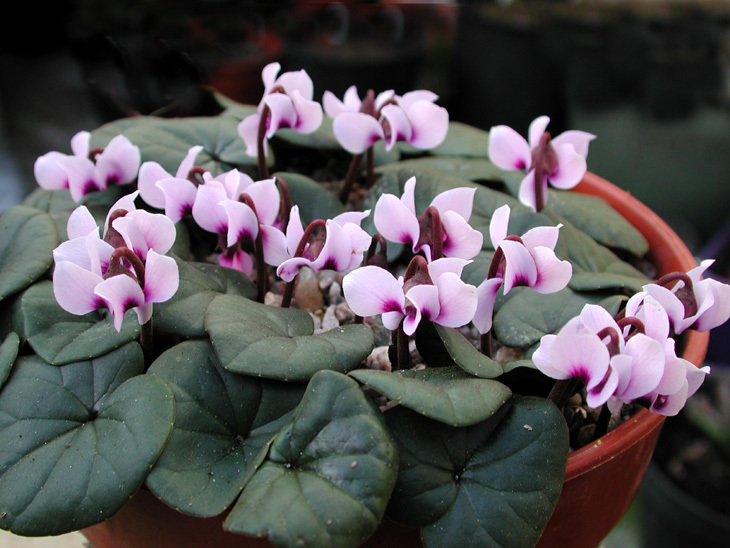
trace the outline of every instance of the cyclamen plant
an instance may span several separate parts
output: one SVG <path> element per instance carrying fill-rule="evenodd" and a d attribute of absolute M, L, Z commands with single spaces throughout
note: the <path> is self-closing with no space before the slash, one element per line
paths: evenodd
<path fill-rule="evenodd" d="M 183 513 L 205 518 L 225 513 L 224 529 L 244 535 L 267 537 L 275 546 L 359 546 L 385 519 L 420 528 L 423 544 L 434 548 L 459 545 L 523 547 L 537 543 L 560 494 L 571 437 L 561 410 L 567 400 L 596 415 L 596 437 L 640 405 L 657 414 L 676 415 L 709 372 L 678 355 L 674 338 L 688 329 L 709 330 L 730 318 L 730 287 L 702 276 L 712 262 L 652 280 L 643 272 L 648 243 L 604 201 L 564 191 L 582 180 L 590 135 L 576 130 L 550 139 L 545 116 L 532 123 L 528 141 L 503 125 L 486 132 L 451 122 L 430 91 L 367 93 L 362 100 L 353 86 L 341 101 L 327 91 L 321 106 L 312 99 L 312 82 L 304 71 L 282 73 L 275 63 L 264 70 L 265 95 L 258 106 L 239 105 L 220 97 L 223 112 L 217 117 L 168 120 L 143 117 L 113 123 L 72 139 L 74 156 L 52 151 L 35 163 L 40 189 L 0 217 L 0 326 L 0 527 L 24 536 L 50 535 L 86 528 L 113 516 L 141 487 Z M 283 513 L 309 517 L 293 525 L 278 518 Z M 511 373 L 531 382 L 527 397 Z"/>

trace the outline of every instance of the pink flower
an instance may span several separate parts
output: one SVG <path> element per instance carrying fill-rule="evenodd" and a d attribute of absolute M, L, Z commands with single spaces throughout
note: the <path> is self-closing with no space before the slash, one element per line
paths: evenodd
<path fill-rule="evenodd" d="M 267 116 L 266 121 L 265 138 L 270 139 L 280 128 L 291 128 L 301 133 L 306 134 L 315 131 L 322 123 L 322 108 L 320 104 L 312 100 L 313 94 L 313 84 L 310 78 L 304 70 L 293 72 L 285 72 L 277 77 L 281 67 L 279 63 L 274 62 L 266 66 L 262 72 L 262 79 L 265 86 L 264 95 L 258 106 L 258 112 L 243 119 L 238 128 L 239 135 L 243 138 L 247 148 L 246 153 L 251 156 L 258 156 L 258 134 L 261 117 L 266 110 Z"/>
<path fill-rule="evenodd" d="M 547 185 L 549 181 L 552 186 L 562 189 L 570 189 L 578 184 L 587 170 L 586 161 L 589 143 L 595 136 L 586 132 L 574 130 L 567 131 L 552 139 L 546 130 L 550 117 L 542 116 L 534 120 L 530 125 L 528 134 L 529 142 L 510 127 L 502 125 L 493 127 L 489 133 L 489 157 L 494 164 L 505 170 L 523 170 L 528 172 L 520 185 L 519 194 L 520 201 L 534 209 L 541 210 L 547 198 Z M 538 191 L 543 198 L 543 203 L 538 204 Z M 539 188 L 536 187 L 536 175 L 539 171 Z"/>
<path fill-rule="evenodd" d="M 700 331 L 706 331 L 725 323 L 730 317 L 730 285 L 725 284 L 711 278 L 702 279 L 703 272 L 713 264 L 714 260 L 703 260 L 699 266 L 678 277 L 670 274 L 672 282 L 679 280 L 671 289 L 657 283 L 644 286 L 644 292 L 636 296 L 637 304 L 648 296 L 652 296 L 666 312 L 675 333 L 679 334 L 690 328 Z"/>
<path fill-rule="evenodd" d="M 460 278 L 463 267 L 471 261 L 454 258 L 442 258 L 422 266 L 426 271 L 406 282 L 401 278 L 396 279 L 389 271 L 377 266 L 365 266 L 354 270 L 343 277 L 343 290 L 346 301 L 355 314 L 362 317 L 382 315 L 383 324 L 389 329 L 394 330 L 403 322 L 404 333 L 412 336 L 423 319 L 449 327 L 460 327 L 470 322 L 476 308 L 476 287 L 465 283 Z"/>
<path fill-rule="evenodd" d="M 110 186 L 129 183 L 136 177 L 140 164 L 140 150 L 122 135 L 115 136 L 104 149 L 89 149 L 90 133 L 83 131 L 76 134 L 71 140 L 72 156 L 56 152 L 50 152 L 38 158 L 34 165 L 34 174 L 41 187 L 50 190 L 69 188 L 73 201 L 78 202 L 88 193 L 103 190 Z"/>
<path fill-rule="evenodd" d="M 54 296 L 61 307 L 72 314 L 81 315 L 103 308 L 112 312 L 115 330 L 120 331 L 125 311 L 134 308 L 141 326 L 151 318 L 153 304 L 169 300 L 177 290 L 179 283 L 177 263 L 172 259 L 161 254 L 168 250 L 174 240 L 174 224 L 163 215 L 154 215 L 142 210 L 134 210 L 112 221 L 112 226 L 125 240 L 139 248 L 138 253 L 126 246 L 114 247 L 100 237 L 98 226 L 88 231 L 90 214 L 86 208 L 78 208 L 68 221 L 67 232 L 75 236 L 54 251 L 55 268 L 53 278 Z"/>
<path fill-rule="evenodd" d="M 470 259 L 481 251 L 483 240 L 482 233 L 472 228 L 468 223 L 472 210 L 475 188 L 464 187 L 448 190 L 437 195 L 432 201 L 429 208 L 419 218 L 416 214 L 415 205 L 415 176 L 405 182 L 403 195 L 400 199 L 391 194 L 382 194 L 376 204 L 374 211 L 374 224 L 379 233 L 387 240 L 410 245 L 413 252 L 423 251 L 429 261 L 440 256 Z M 434 241 L 434 232 L 422 229 L 429 225 L 437 230 L 441 241 Z M 440 253 L 434 254 L 434 247 L 440 247 Z M 438 226 L 432 226 L 435 224 L 434 211 L 438 219 Z"/>
<path fill-rule="evenodd" d="M 164 209 L 167 216 L 174 222 L 178 222 L 185 214 L 190 213 L 197 194 L 197 184 L 192 181 L 195 158 L 204 147 L 200 146 L 195 146 L 190 149 L 178 168 L 174 176 L 165 171 L 157 162 L 150 161 L 143 163 L 139 170 L 138 183 L 138 188 L 141 197 L 147 204 L 158 209 Z"/>
<path fill-rule="evenodd" d="M 553 251 L 558 239 L 560 226 L 547 226 L 532 228 L 520 237 L 508 236 L 508 228 L 510 209 L 507 204 L 495 210 L 490 225 L 490 236 L 495 253 L 487 279 L 479 286 L 479 306 L 474 318 L 475 327 L 483 334 L 491 329 L 493 309 L 499 288 L 503 285 L 505 295 L 515 286 L 528 286 L 540 293 L 547 294 L 556 292 L 566 287 L 572 276 L 572 266 L 569 261 L 560 261 Z"/>
<path fill-rule="evenodd" d="M 286 235 L 273 236 L 273 229 L 268 232 L 269 249 L 265 254 L 266 260 L 271 264 L 283 259 L 278 266 L 276 275 L 288 282 L 293 280 L 302 266 L 307 266 L 316 271 L 325 270 L 334 270 L 338 272 L 344 272 L 355 268 L 361 264 L 365 252 L 370 246 L 371 238 L 360 226 L 362 219 L 368 215 L 369 211 L 344 213 L 324 222 L 324 227 L 305 245 L 301 254 L 295 254 L 303 238 L 308 238 L 307 231 L 303 230 L 296 205 L 292 210 Z M 271 245 L 276 245 L 278 249 L 271 249 Z"/>
<path fill-rule="evenodd" d="M 430 91 L 422 90 L 409 92 L 399 97 L 392 90 L 380 93 L 376 98 L 372 98 L 372 91 L 362 102 L 359 98 L 356 89 L 353 85 L 345 92 L 344 101 L 340 101 L 329 91 L 325 92 L 323 99 L 325 111 L 333 120 L 333 131 L 340 144 L 348 151 L 354 154 L 360 154 L 368 149 L 379 140 L 385 140 L 387 150 L 391 150 L 397 141 L 404 141 L 419 149 L 431 149 L 443 141 L 448 131 L 448 113 L 445 108 L 433 104 L 439 97 Z"/>

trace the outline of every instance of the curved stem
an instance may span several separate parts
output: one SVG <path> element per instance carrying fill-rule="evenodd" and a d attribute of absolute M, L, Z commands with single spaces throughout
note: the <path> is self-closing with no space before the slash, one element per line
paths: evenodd
<path fill-rule="evenodd" d="M 260 179 L 269 179 L 269 174 L 268 165 L 266 159 L 266 138 L 265 140 L 267 126 L 267 122 L 271 114 L 270 108 L 265 103 L 261 113 L 258 130 L 257 139 L 257 158 L 258 170 Z"/>
<path fill-rule="evenodd" d="M 403 329 L 403 323 L 402 321 L 396 331 L 397 362 L 395 369 L 409 369 L 411 364 L 409 346 L 409 339 Z"/>
<path fill-rule="evenodd" d="M 548 396 L 548 400 L 554 403 L 561 412 L 567 400 L 574 394 L 578 386 L 579 380 L 574 378 L 571 378 L 563 380 L 557 380 Z"/>
<path fill-rule="evenodd" d="M 262 233 L 255 204 L 250 196 L 245 193 L 241 195 L 240 200 L 251 208 L 257 220 L 258 228 L 254 244 L 254 249 L 257 275 L 256 279 L 258 292 L 257 297 L 258 302 L 263 303 L 265 295 L 268 290 L 268 277 L 264 260 L 263 249 Z"/>
<path fill-rule="evenodd" d="M 301 257 L 304 252 L 305 247 L 314 232 L 314 230 L 320 227 L 324 227 L 326 225 L 325 221 L 321 219 L 318 219 L 311 222 L 307 227 L 299 243 L 295 252 L 294 257 Z M 282 308 L 289 308 L 292 300 L 294 288 L 296 281 L 296 277 L 286 284 L 281 304 Z"/>
<path fill-rule="evenodd" d="M 363 154 L 357 154 L 353 156 L 345 178 L 343 181 L 338 197 L 341 203 L 345 204 L 348 199 L 363 157 Z"/>

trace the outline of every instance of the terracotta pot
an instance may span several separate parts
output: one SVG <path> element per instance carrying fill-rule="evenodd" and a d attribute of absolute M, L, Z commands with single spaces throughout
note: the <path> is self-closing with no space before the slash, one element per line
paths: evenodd
<path fill-rule="evenodd" d="M 554 512 L 538 544 L 538 548 L 595 548 L 611 530 L 625 513 L 634 497 L 648 465 L 665 417 L 642 410 L 631 419 L 592 444 L 569 454 L 563 489 Z M 186 516 L 166 506 L 147 491 L 142 490 L 115 516 L 104 522 L 81 531 L 96 548 L 202 548 L 214 546 L 220 548 L 254 548 L 271 546 L 268 542 L 224 532 L 221 527 L 223 516 L 204 519 Z M 661 273 L 690 270 L 696 264 L 692 255 L 676 234 L 653 212 L 628 194 L 599 177 L 589 173 L 574 191 L 603 197 L 645 235 L 651 246 L 650 256 Z M 363 546 L 371 548 L 399 548 L 421 546 L 418 529 L 401 526 L 391 522 L 384 522 Z M 683 357 L 696 364 L 702 364 L 709 339 L 708 333 L 690 332 L 684 340 Z"/>

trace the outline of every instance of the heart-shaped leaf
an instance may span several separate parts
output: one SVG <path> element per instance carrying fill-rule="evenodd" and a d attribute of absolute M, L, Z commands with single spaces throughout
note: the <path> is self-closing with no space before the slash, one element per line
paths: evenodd
<path fill-rule="evenodd" d="M 258 454 L 289 419 L 289 413 L 299 402 L 304 391 L 303 385 L 265 380 L 229 372 L 220 365 L 209 341 L 188 341 L 177 345 L 164 353 L 153 363 L 148 372 L 163 378 L 172 389 L 175 396 L 175 426 L 165 449 L 147 479 L 146 485 L 163 501 L 187 514 L 205 517 L 220 514 L 236 499 L 246 480 L 256 468 Z"/>
<path fill-rule="evenodd" d="M 425 368 L 419 371 L 407 370 L 392 372 L 367 369 L 361 369 L 350 372 L 351 376 L 401 405 L 427 417 L 452 426 L 468 426 L 485 420 L 496 412 L 511 396 L 511 390 L 502 383 L 489 379 L 481 379 L 468 374 L 457 367 Z"/>
<path fill-rule="evenodd" d="M 356 368 L 369 354 L 374 346 L 374 336 L 371 329 L 364 325 L 345 325 L 323 333 L 315 335 L 313 321 L 307 312 L 294 309 L 285 309 L 264 305 L 235 295 L 222 295 L 216 297 L 207 308 L 205 316 L 205 326 L 219 359 L 225 368 L 235 372 L 287 381 L 308 381 L 318 370 L 329 370 L 347 372 Z"/>
<path fill-rule="evenodd" d="M 456 364 L 466 372 L 481 378 L 491 379 L 500 376 L 503 372 L 502 367 L 495 361 L 478 351 L 474 345 L 458 330 L 434 324 L 435 329 L 438 335 L 443 342 L 447 351 Z"/>
<path fill-rule="evenodd" d="M 0 389 L 3 386 L 9 375 L 18 354 L 20 344 L 20 340 L 17 334 L 11 331 L 0 346 Z"/>
<path fill-rule="evenodd" d="M 526 347 L 538 342 L 543 335 L 557 332 L 568 320 L 578 315 L 587 303 L 598 303 L 605 295 L 594 293 L 579 293 L 567 288 L 551 294 L 540 294 L 527 287 L 521 287 L 511 290 L 516 293 L 505 302 L 495 316 L 493 324 L 494 333 L 502 344 L 511 347 Z"/>
<path fill-rule="evenodd" d="M 626 250 L 636 256 L 643 256 L 649 249 L 648 243 L 641 233 L 615 210 L 604 200 L 596 197 L 573 192 L 550 191 L 549 199 L 546 207 L 569 221 L 577 228 L 589 235 L 598 242 L 611 248 Z"/>
<path fill-rule="evenodd" d="M 68 189 L 53 190 L 49 190 L 38 188 L 29 194 L 23 202 L 23 205 L 39 209 L 50 214 L 57 213 L 64 211 L 69 212 L 81 205 L 86 205 L 87 207 L 98 206 L 104 206 L 107 208 L 112 205 L 120 198 L 124 195 L 132 192 L 133 187 L 126 185 L 113 185 L 102 191 L 96 192 L 92 192 L 84 196 L 79 203 L 74 202 Z"/>
<path fill-rule="evenodd" d="M 376 170 L 380 174 L 384 174 L 390 171 L 402 168 L 437 168 L 443 171 L 445 175 L 449 175 L 471 181 L 502 181 L 502 170 L 485 158 L 467 158 L 451 156 L 428 156 L 420 158 L 405 160 L 381 166 Z"/>
<path fill-rule="evenodd" d="M 457 156 L 481 158 L 488 158 L 488 147 L 489 135 L 486 131 L 458 122 L 449 122 L 449 129 L 445 139 L 441 144 L 430 151 L 431 154 L 441 156 Z"/>
<path fill-rule="evenodd" d="M 9 208 L 0 218 L 0 266 L 0 300 L 1 300 L 26 287 L 45 274 L 52 264 L 52 251 L 59 243 L 59 237 L 52 219 L 48 214 L 34 208 L 19 205 Z"/>
<path fill-rule="evenodd" d="M 305 226 L 310 222 L 317 219 L 330 219 L 344 212 L 345 208 L 335 196 L 322 185 L 310 178 L 300 174 L 281 172 L 274 175 L 285 180 L 290 192 L 293 204 L 298 205 L 300 217 Z"/>
<path fill-rule="evenodd" d="M 487 421 L 465 428 L 455 428 L 431 421 L 406 410 L 397 408 L 387 413 L 386 419 L 401 447 L 400 473 L 387 514 L 402 523 L 423 526 L 422 535 L 425 546 L 494 546 L 509 548 L 523 548 L 536 543 L 553 510 L 561 489 L 568 449 L 567 427 L 561 414 L 554 405 L 541 398 L 514 397 L 514 405 L 508 405 Z"/>
<path fill-rule="evenodd" d="M 159 333 L 192 338 L 201 338 L 206 336 L 203 321 L 206 308 L 217 295 L 227 293 L 238 295 L 251 299 L 256 297 L 257 291 L 252 281 L 244 274 L 236 270 L 212 264 L 187 262 L 174 257 L 178 265 L 179 279 L 179 287 L 174 296 L 166 302 L 155 305 L 154 312 L 154 330 Z"/>
<path fill-rule="evenodd" d="M 142 161 L 156 161 L 167 171 L 174 174 L 190 148 L 199 145 L 204 147 L 195 160 L 196 165 L 215 175 L 237 168 L 254 167 L 256 159 L 245 154 L 245 144 L 237 132 L 238 120 L 232 116 L 219 116 L 215 117 L 194 117 L 174 119 L 165 119 L 150 117 L 140 117 L 131 121 L 127 120 L 106 125 L 92 133 L 92 145 L 101 146 L 112 136 L 121 133 L 140 149 Z"/>
<path fill-rule="evenodd" d="M 160 378 L 150 375 L 140 375 L 143 366 L 141 349 L 135 342 L 99 358 L 58 367 L 47 365 L 36 357 L 20 357 L 0 396 L 0 446 L 4 448 L 0 466 L 0 526 L 17 534 L 29 536 L 55 535 L 84 528 L 102 521 L 117 512 L 137 490 L 160 453 L 172 429 L 174 406 L 172 392 Z"/>
<path fill-rule="evenodd" d="M 323 371 L 313 377 L 304 396 L 291 421 L 277 436 L 271 446 L 267 460 L 256 472 L 224 523 L 226 530 L 253 536 L 266 537 L 276 546 L 291 548 L 298 546 L 326 546 L 334 548 L 358 547 L 376 528 L 382 517 L 396 478 L 397 449 L 377 410 L 365 396 L 355 381 L 335 372 Z"/>
<path fill-rule="evenodd" d="M 62 309 L 56 301 L 53 292 L 52 282 L 44 281 L 36 284 L 27 290 L 23 295 L 21 303 L 25 333 L 31 346 L 42 359 L 51 364 L 61 365 L 102 355 L 137 338 L 139 334 L 140 328 L 135 312 L 131 310 L 126 313 L 121 329 L 118 333 L 113 326 L 111 314 L 104 318 L 103 312 L 95 311 L 82 316 L 73 315 Z"/>

